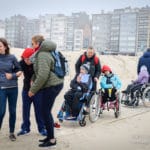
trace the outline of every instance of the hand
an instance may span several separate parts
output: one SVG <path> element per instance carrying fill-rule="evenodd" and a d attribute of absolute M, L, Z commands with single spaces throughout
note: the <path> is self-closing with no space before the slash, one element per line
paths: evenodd
<path fill-rule="evenodd" d="M 20 77 L 22 73 L 22 71 L 18 71 L 16 74 L 17 77 Z"/>
<path fill-rule="evenodd" d="M 98 82 L 99 79 L 96 77 L 94 77 L 94 81 L 97 82 Z"/>
<path fill-rule="evenodd" d="M 131 83 L 134 83 L 134 80 L 131 80 Z"/>
<path fill-rule="evenodd" d="M 5 73 L 7 79 L 10 80 L 12 79 L 12 74 L 10 73 Z"/>
<path fill-rule="evenodd" d="M 30 84 L 32 87 L 33 82 L 31 79 Z"/>
<path fill-rule="evenodd" d="M 81 79 L 80 75 L 78 75 L 76 80 L 77 80 L 78 83 L 80 83 Z"/>
<path fill-rule="evenodd" d="M 33 94 L 30 90 L 28 93 L 29 98 L 30 97 L 34 96 L 34 92 Z"/>

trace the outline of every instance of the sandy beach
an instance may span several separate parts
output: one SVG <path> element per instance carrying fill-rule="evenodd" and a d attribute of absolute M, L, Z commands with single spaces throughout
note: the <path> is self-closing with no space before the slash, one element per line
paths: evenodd
<path fill-rule="evenodd" d="M 79 126 L 78 122 L 70 122 L 66 121 L 61 124 L 61 129 L 55 129 L 55 133 L 57 140 L 57 145 L 55 149 L 60 150 L 115 150 L 149 150 L 150 148 L 150 129 L 149 125 L 150 119 L 150 108 L 146 108 L 140 103 L 139 107 L 135 108 L 129 108 L 121 105 L 121 115 L 116 119 L 113 111 L 104 111 L 100 118 L 94 123 L 91 123 L 87 117 L 87 124 L 84 128 Z M 38 140 L 44 138 L 38 133 L 35 121 L 33 106 L 31 112 L 31 132 L 27 135 L 19 136 L 15 142 L 10 141 L 8 137 L 9 135 L 9 119 L 8 108 L 5 116 L 2 129 L 0 132 L 0 150 L 38 150 L 43 149 L 38 147 Z M 102 65 L 105 64 L 109 65 L 116 74 L 121 78 L 123 85 L 122 89 L 124 89 L 131 80 L 136 78 L 136 69 L 138 60 L 138 56 L 134 57 L 128 56 L 99 56 Z M 55 104 L 53 109 L 54 119 L 57 120 L 56 117 L 58 111 L 64 99 L 63 98 L 64 93 L 69 89 L 69 84 L 74 75 L 74 64 L 81 53 L 82 52 L 64 52 L 64 53 L 69 61 L 70 70 L 70 74 L 67 76 L 65 78 L 64 88 L 60 94 L 56 99 Z M 20 77 L 18 81 L 19 85 L 19 91 L 17 107 L 17 115 L 16 128 L 15 133 L 19 132 L 22 121 L 22 98 L 21 100 L 22 81 L 23 77 Z M 22 52 L 22 49 L 12 49 L 11 53 L 15 54 L 19 60 Z"/>

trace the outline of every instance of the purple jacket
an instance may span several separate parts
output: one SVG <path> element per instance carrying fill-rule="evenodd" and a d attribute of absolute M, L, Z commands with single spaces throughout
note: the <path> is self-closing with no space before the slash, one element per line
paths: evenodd
<path fill-rule="evenodd" d="M 137 80 L 134 81 L 134 83 L 140 83 L 141 84 L 148 83 L 149 79 L 149 74 L 146 67 L 144 66 L 142 66 L 139 74 Z"/>

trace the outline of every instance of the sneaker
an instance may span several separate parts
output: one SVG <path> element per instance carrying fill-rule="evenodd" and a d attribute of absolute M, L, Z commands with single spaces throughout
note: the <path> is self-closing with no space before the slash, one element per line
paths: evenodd
<path fill-rule="evenodd" d="M 16 141 L 16 138 L 14 134 L 12 133 L 10 133 L 9 138 L 11 141 Z"/>
<path fill-rule="evenodd" d="M 134 106 L 135 100 L 136 99 L 131 99 L 133 100 L 129 102 L 127 106 Z"/>
<path fill-rule="evenodd" d="M 38 132 L 43 136 L 47 136 L 47 131 L 44 129 Z"/>
<path fill-rule="evenodd" d="M 56 122 L 55 124 L 54 122 L 54 127 L 58 129 L 60 129 L 60 124 Z"/>
<path fill-rule="evenodd" d="M 63 111 L 59 111 L 58 115 L 57 113 L 57 118 L 60 119 L 64 120 L 63 119 Z"/>
<path fill-rule="evenodd" d="M 71 114 L 69 111 L 68 111 L 65 112 L 65 116 L 66 118 L 72 115 Z"/>
<path fill-rule="evenodd" d="M 43 142 L 44 143 L 49 141 L 49 138 L 45 137 L 47 138 L 45 138 L 41 140 L 39 140 L 39 142 Z"/>
<path fill-rule="evenodd" d="M 28 134 L 30 131 L 25 130 L 21 130 L 21 131 L 17 133 L 17 136 Z"/>
<path fill-rule="evenodd" d="M 75 116 L 69 116 L 64 119 L 68 120 L 76 120 L 78 118 Z"/>
<path fill-rule="evenodd" d="M 51 147 L 49 146 L 53 147 L 51 146 L 56 146 L 56 141 L 53 143 L 49 141 L 48 141 L 46 142 L 45 142 L 41 144 L 39 144 L 39 147 Z"/>

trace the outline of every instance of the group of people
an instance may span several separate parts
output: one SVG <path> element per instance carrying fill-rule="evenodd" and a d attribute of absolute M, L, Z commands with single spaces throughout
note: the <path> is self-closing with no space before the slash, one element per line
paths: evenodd
<path fill-rule="evenodd" d="M 32 102 L 34 107 L 36 121 L 38 130 L 40 134 L 47 137 L 38 141 L 42 143 L 38 147 L 44 147 L 53 146 L 57 143 L 56 139 L 54 135 L 54 122 L 52 112 L 51 112 L 56 98 L 60 92 L 63 88 L 64 78 L 59 78 L 54 72 L 54 66 L 55 61 L 52 56 L 50 52 L 56 50 L 57 44 L 49 40 L 44 39 L 44 37 L 40 35 L 34 35 L 31 40 L 32 44 L 32 48 L 27 48 L 22 52 L 20 63 L 14 55 L 10 54 L 10 50 L 9 45 L 6 39 L 0 37 L 0 131 L 1 129 L 3 120 L 6 110 L 6 103 L 8 99 L 9 113 L 9 137 L 11 141 L 15 141 L 16 137 L 14 133 L 15 128 L 16 116 L 16 108 L 18 92 L 18 85 L 17 81 L 19 76 L 20 77 L 22 73 L 24 76 L 22 94 L 22 115 L 23 121 L 20 130 L 17 135 L 22 135 L 26 134 L 30 132 L 30 110 Z M 97 84 L 99 80 L 100 75 L 103 73 L 100 83 L 101 88 L 105 90 L 103 97 L 103 104 L 105 107 L 106 99 L 108 96 L 108 89 L 113 89 L 111 100 L 115 100 L 115 94 L 117 90 L 121 88 L 121 82 L 118 76 L 114 74 L 109 66 L 105 65 L 102 67 L 99 59 L 96 55 L 94 48 L 91 46 L 89 46 L 86 52 L 80 56 L 75 65 L 76 74 L 72 81 L 70 85 L 71 89 L 64 94 L 65 101 L 68 105 L 69 109 L 71 109 L 71 115 L 76 116 L 79 112 L 79 108 L 77 107 L 79 100 L 83 95 L 85 93 L 96 90 Z M 147 67 L 148 71 L 150 71 L 150 63 L 145 64 L 144 60 L 140 60 L 138 65 L 141 70 L 143 70 Z M 150 48 L 145 55 L 144 53 L 143 57 L 148 57 L 148 62 L 150 62 Z M 146 67 L 142 66 L 145 65 Z"/>
<path fill-rule="evenodd" d="M 38 130 L 41 135 L 45 135 L 47 137 L 43 140 L 40 140 L 41 144 L 39 144 L 40 147 L 44 147 L 49 146 L 56 145 L 56 140 L 54 136 L 54 124 L 53 117 L 51 111 L 56 97 L 59 93 L 63 87 L 63 83 L 64 79 L 61 79 L 55 75 L 53 71 L 54 67 L 54 58 L 50 55 L 50 51 L 56 50 L 56 43 L 46 40 L 41 35 L 37 35 L 32 38 L 32 48 L 28 48 L 24 50 L 21 57 L 23 57 L 19 63 L 14 55 L 10 54 L 10 50 L 9 45 L 6 39 L 0 37 L 0 129 L 1 131 L 2 124 L 6 109 L 6 103 L 8 99 L 9 113 L 9 123 L 10 133 L 9 137 L 11 141 L 15 141 L 16 137 L 14 133 L 16 120 L 16 108 L 18 92 L 18 86 L 17 79 L 23 72 L 24 76 L 24 81 L 22 93 L 23 108 L 22 110 L 23 122 L 21 126 L 21 131 L 19 131 L 18 135 L 26 134 L 30 132 L 30 111 L 31 103 L 33 103 L 34 107 L 37 124 Z"/>
<path fill-rule="evenodd" d="M 150 48 L 148 48 L 145 53 L 141 56 L 138 62 L 137 71 L 138 76 L 136 80 L 132 80 L 132 83 L 128 85 L 126 89 L 123 91 L 122 92 L 126 94 L 130 94 L 130 99 L 132 100 L 127 99 L 124 103 L 125 105 L 130 106 L 134 106 L 132 105 L 138 106 L 138 100 L 137 102 L 134 96 L 134 92 L 137 90 L 140 90 L 142 86 L 143 85 L 150 82 Z"/>

